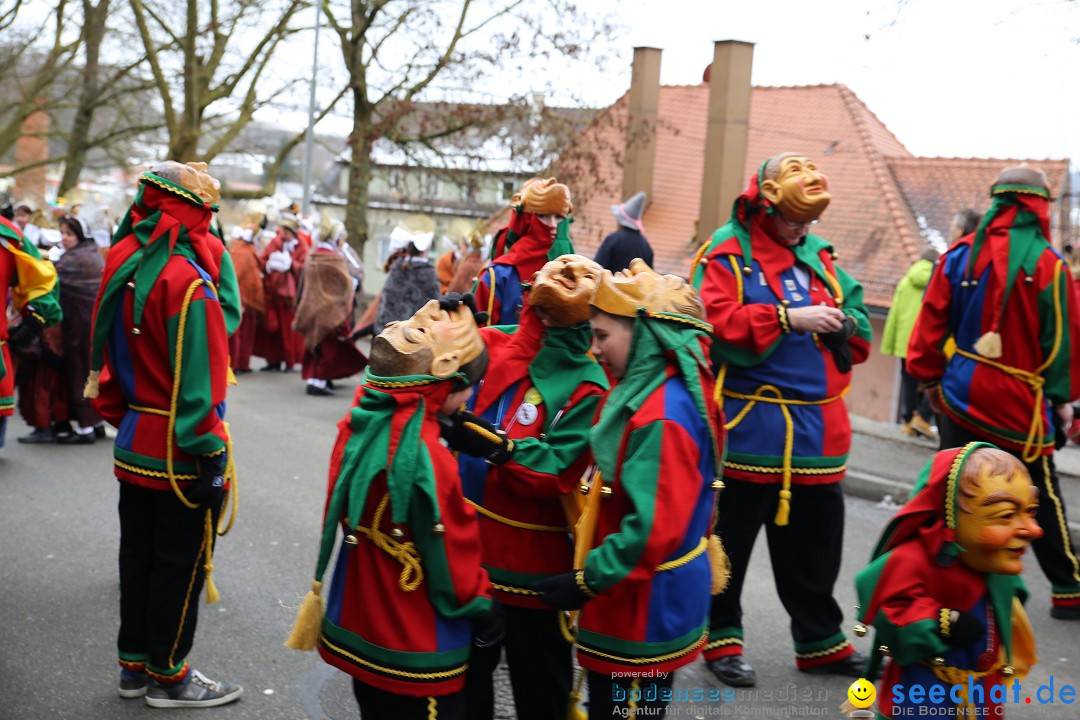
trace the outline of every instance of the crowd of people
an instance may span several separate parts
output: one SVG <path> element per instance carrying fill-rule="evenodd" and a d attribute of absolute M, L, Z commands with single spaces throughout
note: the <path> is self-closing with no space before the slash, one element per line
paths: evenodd
<path fill-rule="evenodd" d="M 0 271 L 21 321 L 10 330 L 1 323 L 0 426 L 12 409 L 12 358 L 52 400 L 30 435 L 92 443 L 102 420 L 118 428 L 113 469 L 120 482 L 120 695 L 158 707 L 208 707 L 236 701 L 243 689 L 188 668 L 201 591 L 214 603 L 212 552 L 235 518 L 236 473 L 224 402 L 231 373 L 251 372 L 251 356 L 265 357 L 265 371 L 301 369 L 309 395 L 332 395 L 333 381 L 365 370 L 334 444 L 312 584 L 286 642 L 349 674 L 363 719 L 493 718 L 493 671 L 505 652 L 518 719 L 577 718 L 585 686 L 590 717 L 664 714 L 678 669 L 699 659 L 726 686 L 753 686 L 758 679 L 743 650 L 759 629 L 745 624 L 741 598 L 756 537 L 764 526 L 778 596 L 791 619 L 792 661 L 799 672 L 882 679 L 879 709 L 887 719 L 919 711 L 887 690 L 897 683 L 941 684 L 940 708 L 999 708 L 991 687 L 1024 676 L 1034 662 L 1034 638 L 1023 606 L 1022 553 L 1030 545 L 1051 586 L 1051 618 L 1080 621 L 1080 574 L 1052 456 L 1073 421 L 1071 403 L 1080 393 L 1080 295 L 1067 264 L 1049 242 L 1050 187 L 1041 171 L 1010 167 L 992 182 L 990 210 L 958 214 L 954 241 L 941 257 L 927 251 L 901 282 L 883 351 L 904 358 L 904 429 L 929 435 L 936 423 L 940 445 L 858 576 L 859 634 L 877 633 L 868 657 L 853 648 L 834 594 L 843 545 L 845 472 L 853 434 L 845 403 L 854 367 L 868 358 L 873 337 L 860 283 L 840 265 L 835 245 L 810 231 L 832 200 L 825 174 L 805 155 L 783 152 L 765 160 L 733 205 L 731 219 L 698 250 L 686 278 L 654 272 L 642 220 L 647 198 L 642 192 L 611 208 L 619 227 L 592 261 L 573 250 L 571 188 L 554 178 L 525 181 L 486 253 L 483 228 L 459 228 L 453 249 L 432 262 L 433 226 L 417 218 L 391 234 L 386 286 L 366 312 L 358 306 L 364 271 L 338 222 L 312 228 L 286 216 L 271 233 L 259 217 L 232 231 L 227 247 L 212 221 L 220 189 L 204 164 L 164 162 L 144 173 L 103 267 L 77 217 L 60 221 L 64 253 L 52 266 L 15 222 L 0 221 Z M 949 686 L 980 685 L 978 699 Z M 56 432 L 58 407 L 71 430 Z M 355 345 L 372 334 L 368 357 Z"/>

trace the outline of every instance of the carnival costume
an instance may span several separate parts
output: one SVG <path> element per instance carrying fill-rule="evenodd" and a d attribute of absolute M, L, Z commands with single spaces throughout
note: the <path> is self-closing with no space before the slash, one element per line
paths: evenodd
<path fill-rule="evenodd" d="M 727 489 L 720 499 L 718 529 L 732 562 L 732 580 L 728 591 L 714 600 L 706 660 L 713 661 L 743 653 L 743 629 L 740 597 L 753 545 L 761 527 L 765 525 L 778 593 L 791 618 L 796 664 L 802 670 L 827 668 L 850 657 L 854 649 L 839 629 L 843 615 L 831 593 L 840 567 L 844 511 L 841 487 L 851 442 L 850 422 L 843 398 L 850 386 L 852 366 L 868 358 L 871 330 L 859 283 L 836 264 L 832 245 L 811 233 L 789 248 L 770 235 L 774 214 L 801 223 L 810 223 L 829 201 L 824 179 L 805 157 L 785 155 L 793 174 L 806 167 L 816 191 L 812 199 L 817 207 L 803 207 L 790 191 L 784 199 L 779 182 L 765 179 L 766 161 L 734 204 L 731 218 L 700 250 L 692 268 L 694 285 L 700 289 L 708 320 L 715 329 L 712 357 L 727 424 L 727 453 L 723 472 Z M 792 331 L 787 311 L 815 304 L 841 309 L 847 315 L 842 330 L 826 335 Z"/>
<path fill-rule="evenodd" d="M 354 686 L 364 719 L 397 718 L 464 717 L 463 688 L 474 628 L 469 620 L 489 618 L 492 608 L 488 576 L 482 565 L 476 515 L 463 496 L 454 456 L 439 442 L 438 413 L 452 393 L 467 388 L 482 376 L 487 358 L 472 314 L 465 306 L 446 311 L 433 299 L 408 320 L 392 323 L 374 339 L 365 384 L 357 390 L 354 408 L 341 422 L 331 461 L 327 502 L 315 579 L 286 645 L 299 650 L 317 648 L 325 661 L 354 677 Z M 336 544 L 339 550 L 323 613 L 321 592 L 324 575 Z M 339 526 L 344 540 L 336 543 Z"/>
<path fill-rule="evenodd" d="M 228 247 L 228 253 L 235 269 L 242 308 L 242 317 L 239 327 L 230 337 L 230 364 L 234 372 L 242 373 L 251 371 L 250 363 L 259 322 L 266 314 L 266 304 L 261 265 L 254 241 L 255 235 L 258 231 L 258 227 L 246 227 L 235 233 Z"/>
<path fill-rule="evenodd" d="M 560 612 L 545 605 L 533 585 L 538 581 L 574 568 L 566 503 L 576 498 L 581 479 L 589 461 L 589 430 L 608 381 L 600 365 L 590 357 L 589 301 L 602 268 L 586 258 L 568 254 L 544 265 L 534 278 L 518 326 L 482 328 L 492 368 L 468 403 L 468 411 L 451 415 L 454 426 L 444 434 L 452 449 L 461 448 L 457 440 L 464 424 L 498 433 L 499 439 L 486 445 L 475 439 L 458 458 L 465 495 L 478 510 L 484 563 L 496 594 L 506 607 L 506 651 L 519 719 L 556 717 L 565 713 L 571 688 L 571 646 L 560 629 Z M 476 717 L 493 717 L 492 675 L 503 647 L 493 645 L 474 653 L 467 679 L 469 705 Z M 512 444 L 512 452 L 502 452 L 507 438 Z M 549 318 L 546 328 L 537 311 Z"/>
<path fill-rule="evenodd" d="M 572 206 L 569 188 L 554 178 L 528 180 L 511 200 L 511 216 L 509 224 L 497 233 L 493 246 L 492 260 L 477 276 L 475 292 L 479 308 L 488 313 L 490 325 L 512 325 L 518 323 L 523 303 L 522 283 L 527 283 L 547 261 L 575 252 L 569 234 Z M 563 218 L 554 230 L 539 220 L 538 215 L 557 215 Z"/>
<path fill-rule="evenodd" d="M 606 398 L 589 437 L 596 467 L 577 534 L 578 570 L 535 583 L 546 603 L 568 609 L 581 607 L 577 643 L 579 664 L 589 672 L 590 715 L 611 716 L 617 685 L 624 689 L 657 677 L 657 685 L 670 685 L 676 669 L 696 660 L 707 639 L 710 595 L 724 583 L 722 549 L 711 533 L 717 491 L 722 487 L 717 477 L 724 453 L 723 416 L 714 399 L 713 377 L 707 361 L 708 327 L 697 294 L 681 278 L 659 275 L 636 259 L 626 274 L 603 271 L 590 304 L 594 309 L 633 322 L 625 373 Z"/>
<path fill-rule="evenodd" d="M 1007 492 L 990 496 L 978 485 L 998 470 L 998 488 L 1013 489 L 1021 506 L 1005 501 L 986 512 L 996 513 L 991 522 L 1000 526 L 999 516 L 1008 511 L 1025 517 L 1018 522 L 1030 525 L 1008 541 L 1020 549 L 1039 531 L 1026 507 L 1036 495 L 1022 465 L 988 443 L 972 443 L 964 447 L 939 451 L 923 468 L 912 496 L 887 525 L 873 551 L 870 564 L 856 575 L 860 622 L 874 626 L 875 634 L 867 677 L 874 677 L 878 663 L 887 658 L 877 698 L 880 718 L 898 718 L 962 708 L 965 715 L 1002 716 L 1005 694 L 999 686 L 1022 680 L 1035 661 L 1034 638 L 1022 605 L 1028 594 L 1020 575 L 1019 554 L 986 563 L 976 543 L 958 544 L 966 539 L 965 526 L 979 521 L 971 514 Z M 1011 461 L 982 474 L 974 466 L 996 461 L 987 451 Z M 910 689 L 919 685 L 928 691 L 923 699 L 912 701 Z M 1001 485 L 1000 479 L 1015 468 L 1017 474 Z M 855 632 L 865 633 L 865 625 L 858 625 Z M 992 572 L 988 569 L 1005 569 L 1010 573 Z M 935 685 L 944 687 L 931 694 Z"/>
<path fill-rule="evenodd" d="M 140 176 L 137 194 L 109 252 L 96 304 L 86 394 L 104 419 L 118 428 L 114 451 L 114 473 L 119 480 L 121 619 L 118 647 L 121 667 L 134 678 L 149 676 L 148 704 L 157 696 L 165 706 L 193 680 L 197 685 L 206 679 L 189 671 L 185 658 L 192 646 L 200 592 L 205 579 L 208 604 L 218 599 L 211 575 L 215 535 L 225 535 L 235 518 L 235 500 L 227 528 L 217 527 L 224 493 L 236 490 L 229 433 L 223 418 L 228 373 L 226 320 L 216 285 L 223 272 L 224 248 L 209 228 L 218 198 L 218 182 L 206 174 L 206 164 L 166 162 Z M 219 685 L 232 700 L 239 696 L 240 688 Z"/>
<path fill-rule="evenodd" d="M 253 354 L 265 357 L 267 364 L 264 369 L 283 369 L 287 371 L 302 360 L 304 349 L 303 337 L 293 329 L 299 281 L 308 252 L 308 246 L 298 236 L 295 221 L 285 220 L 275 236 L 260 253 L 259 258 L 264 271 L 264 280 L 266 313 L 256 338 Z M 286 231 L 292 234 L 286 238 Z"/>
<path fill-rule="evenodd" d="M 0 218 L 0 287 L 9 289 L 14 306 L 23 317 L 22 322 L 9 331 L 6 310 L 0 314 L 0 448 L 4 445 L 7 417 L 14 413 L 14 370 L 9 344 L 17 346 L 31 343 L 46 328 L 57 324 L 62 316 L 55 268 L 41 257 L 36 247 L 26 239 L 16 225 L 4 218 Z"/>
<path fill-rule="evenodd" d="M 1046 535 L 1032 545 L 1041 568 L 1051 582 L 1053 614 L 1080 620 L 1080 564 L 1070 538 L 1065 506 L 1053 463 L 1055 407 L 1073 400 L 1080 391 L 1080 327 L 1076 326 L 1080 315 L 1074 281 L 1060 254 L 1049 244 L 1050 196 L 1044 174 L 1022 165 L 1002 171 L 991 188 L 992 203 L 974 234 L 959 239 L 937 263 L 908 347 L 907 368 L 938 401 L 944 414 L 940 436 L 944 447 L 981 439 L 989 440 L 1022 459 L 1042 497 L 1038 520 Z"/>

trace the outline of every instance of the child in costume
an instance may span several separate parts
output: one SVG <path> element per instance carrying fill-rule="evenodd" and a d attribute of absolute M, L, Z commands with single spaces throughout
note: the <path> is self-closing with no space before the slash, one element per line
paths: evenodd
<path fill-rule="evenodd" d="M 15 413 L 14 384 L 15 374 L 9 346 L 16 347 L 28 345 L 47 327 L 53 326 L 61 320 L 56 270 L 52 264 L 42 259 L 35 245 L 27 240 L 17 224 L 0 216 L 0 287 L 10 288 L 11 300 L 24 319 L 8 333 L 6 305 L 0 313 L 0 448 L 4 446 L 7 417 Z"/>
<path fill-rule="evenodd" d="M 287 645 L 297 649 L 318 648 L 322 659 L 352 676 L 354 691 L 364 720 L 459 719 L 466 717 L 463 690 L 472 641 L 492 642 L 499 633 L 487 572 L 482 568 L 476 516 L 465 500 L 453 455 L 439 442 L 438 414 L 451 412 L 465 401 L 485 371 L 487 358 L 472 312 L 455 301 L 447 311 L 432 299 L 410 319 L 391 323 L 373 341 L 366 381 L 357 392 L 354 408 L 339 424 L 339 435 L 332 455 L 323 532 L 313 588 L 305 601 Z M 319 594 L 340 526 L 343 535 L 323 616 Z"/>
<path fill-rule="evenodd" d="M 563 504 L 579 498 L 578 487 L 589 460 L 589 430 L 608 381 L 600 365 L 587 354 L 591 340 L 589 301 L 602 269 L 598 264 L 578 255 L 565 255 L 545 264 L 532 280 L 519 326 L 482 328 L 492 368 L 468 403 L 468 410 L 452 414 L 444 435 L 451 447 L 460 451 L 459 466 L 467 499 L 478 509 L 484 563 L 506 614 L 506 641 L 474 652 L 467 677 L 467 692 L 472 718 L 494 717 L 492 673 L 505 646 L 518 720 L 546 720 L 566 713 L 571 686 L 572 648 L 560 626 L 562 611 L 546 606 L 532 586 L 536 581 L 572 570 L 573 556 L 567 512 Z"/>
<path fill-rule="evenodd" d="M 708 326 L 698 294 L 680 277 L 659 275 L 638 258 L 625 274 L 603 271 L 592 299 L 593 354 L 617 381 L 605 400 L 589 438 L 597 469 L 576 538 L 584 559 L 576 571 L 541 580 L 534 585 L 547 605 L 567 609 L 582 608 L 577 643 L 579 664 L 588 671 L 590 717 L 605 718 L 626 710 L 631 702 L 658 715 L 666 705 L 675 670 L 697 659 L 707 638 L 710 595 L 721 578 L 722 548 L 710 537 L 723 453 L 723 417 L 714 400 L 714 380 L 708 365 Z"/>
<path fill-rule="evenodd" d="M 493 243 L 493 260 L 478 274 L 475 292 L 479 308 L 488 313 L 490 325 L 517 325 L 523 304 L 522 283 L 528 283 L 547 261 L 575 252 L 569 236 L 569 225 L 573 207 L 569 188 L 554 178 L 532 178 L 524 183 L 521 189 L 511 200 L 511 216 L 509 224 L 498 232 Z"/>
<path fill-rule="evenodd" d="M 1022 604 L 1028 595 L 1020 576 L 1023 552 L 1042 532 L 1035 520 L 1039 497 L 1021 461 L 990 444 L 977 442 L 936 453 L 923 470 L 911 498 L 887 525 L 872 555 L 871 563 L 856 576 L 861 622 L 874 625 L 876 634 L 866 676 L 873 677 L 883 655 L 888 657 L 878 694 L 879 717 L 890 719 L 925 714 L 927 708 L 962 708 L 965 714 L 1000 717 L 1005 696 L 1001 685 L 1022 679 L 1035 661 L 1034 640 Z M 914 703 L 906 690 L 917 684 L 927 689 L 927 696 Z M 865 626 L 859 625 L 855 632 L 865 634 Z M 933 685 L 944 687 L 932 695 Z"/>

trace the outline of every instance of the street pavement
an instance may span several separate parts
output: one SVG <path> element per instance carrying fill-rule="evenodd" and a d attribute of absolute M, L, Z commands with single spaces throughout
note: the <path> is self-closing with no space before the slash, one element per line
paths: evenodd
<path fill-rule="evenodd" d="M 256 373 L 240 377 L 240 385 L 230 391 L 228 407 L 239 473 L 239 514 L 235 528 L 217 543 L 214 578 L 222 600 L 213 606 L 202 604 L 191 664 L 209 676 L 243 684 L 245 695 L 239 703 L 198 713 L 224 719 L 293 720 L 358 718 L 348 677 L 324 665 L 314 653 L 297 653 L 282 646 L 298 605 L 312 580 L 326 483 L 327 462 L 339 420 L 348 408 L 356 381 L 345 382 L 335 398 L 307 397 L 298 374 Z M 9 420 L 6 448 L 0 449 L 0 578 L 0 720 L 69 718 L 87 720 L 139 718 L 165 712 L 148 708 L 139 700 L 122 700 L 116 695 L 115 635 L 118 623 L 116 483 L 111 474 L 111 443 L 102 441 L 93 446 L 19 445 L 15 438 L 28 430 L 17 417 Z M 718 684 L 700 662 L 679 672 L 676 687 L 720 689 L 720 701 L 675 704 L 668 717 L 842 717 L 839 708 L 851 679 L 801 674 L 794 669 L 787 617 L 776 596 L 764 538 L 759 538 L 744 595 L 747 658 L 759 672 L 758 688 L 729 690 Z M 1050 619 L 1048 589 L 1030 554 L 1026 576 L 1032 595 L 1028 605 L 1042 660 L 1024 684 L 1026 690 L 1053 682 L 1057 694 L 1065 684 L 1080 687 L 1080 624 Z M 880 530 L 895 506 L 848 496 L 843 565 L 836 595 L 846 615 L 845 630 L 853 624 L 853 574 L 863 565 Z M 906 476 L 896 468 L 917 467 L 928 450 L 859 436 L 851 465 Z M 1080 718 L 1076 705 L 1039 705 L 1033 694 L 1033 704 L 1008 707 L 1008 717 Z M 500 676 L 499 718 L 514 718 L 504 676 Z M 860 650 L 869 650 L 871 637 L 853 640 Z"/>

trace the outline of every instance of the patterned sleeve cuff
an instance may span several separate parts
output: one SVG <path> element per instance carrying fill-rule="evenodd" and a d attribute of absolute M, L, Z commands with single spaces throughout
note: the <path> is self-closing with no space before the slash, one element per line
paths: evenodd
<path fill-rule="evenodd" d="M 787 313 L 787 308 L 781 304 L 775 305 L 779 323 L 782 331 L 785 334 L 790 334 L 792 330 Z"/>
<path fill-rule="evenodd" d="M 951 635 L 951 623 L 950 619 L 951 611 L 949 608 L 943 607 L 939 609 L 938 618 L 938 626 L 939 632 L 942 638 L 949 638 Z"/>
<path fill-rule="evenodd" d="M 589 587 L 584 578 L 584 570 L 577 570 L 574 575 L 575 582 L 577 586 L 587 597 L 592 598 L 596 597 L 596 593 Z"/>

